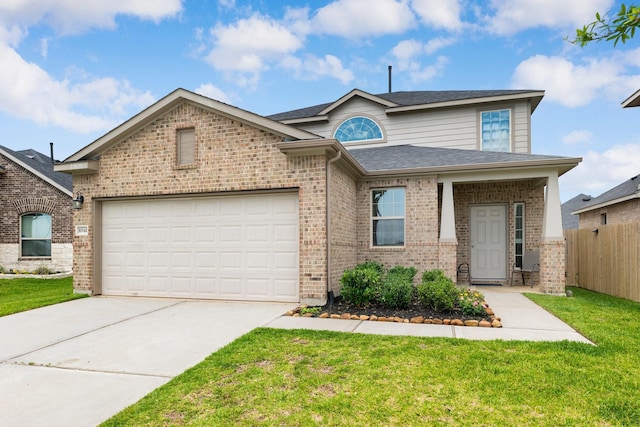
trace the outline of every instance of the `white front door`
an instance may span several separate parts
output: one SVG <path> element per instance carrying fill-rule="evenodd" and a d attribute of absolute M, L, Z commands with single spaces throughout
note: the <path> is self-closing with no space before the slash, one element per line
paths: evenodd
<path fill-rule="evenodd" d="M 470 242 L 471 249 L 470 260 L 470 268 L 471 278 L 475 280 L 505 280 L 507 273 L 507 248 L 506 205 L 482 205 L 471 207 Z"/>

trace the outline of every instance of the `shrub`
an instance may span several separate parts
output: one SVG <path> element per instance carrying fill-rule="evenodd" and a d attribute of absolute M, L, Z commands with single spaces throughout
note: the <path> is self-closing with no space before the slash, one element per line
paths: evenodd
<path fill-rule="evenodd" d="M 379 276 L 383 276 L 385 271 L 384 267 L 380 262 L 373 260 L 366 260 L 362 263 L 358 264 L 355 268 L 366 269 L 370 268 L 375 270 L 381 275 Z"/>
<path fill-rule="evenodd" d="M 408 275 L 406 271 L 400 271 L 391 269 L 380 286 L 378 298 L 380 302 L 385 306 L 394 309 L 407 308 L 411 302 L 413 296 L 414 288 L 412 280 L 413 275 Z"/>
<path fill-rule="evenodd" d="M 458 304 L 464 314 L 470 316 L 486 316 L 486 310 L 484 304 L 484 295 L 478 291 L 474 291 L 470 289 L 464 289 L 459 292 Z"/>
<path fill-rule="evenodd" d="M 412 282 L 414 278 L 417 273 L 417 269 L 414 267 L 406 267 L 400 266 L 398 265 L 388 270 L 388 275 L 394 275 L 398 274 L 403 276 L 407 278 L 408 280 Z"/>
<path fill-rule="evenodd" d="M 435 270 L 428 270 L 422 273 L 422 283 L 431 282 L 437 281 L 441 279 L 445 279 L 446 277 L 443 271 L 438 269 L 433 269 Z"/>
<path fill-rule="evenodd" d="M 41 275 L 45 275 L 52 274 L 52 272 L 48 267 L 44 265 L 40 265 L 40 266 L 36 268 L 33 272 L 33 274 Z"/>
<path fill-rule="evenodd" d="M 342 287 L 341 292 L 342 298 L 348 303 L 358 306 L 362 306 L 370 303 L 375 299 L 377 291 L 382 281 L 382 273 L 378 267 L 380 264 L 375 265 L 370 261 L 358 265 L 353 269 L 345 271 L 340 281 Z"/>
<path fill-rule="evenodd" d="M 3 274 L 7 272 L 7 270 L 5 269 L 6 268 L 0 265 L 0 274 Z"/>
<path fill-rule="evenodd" d="M 419 285 L 417 290 L 419 299 L 422 304 L 437 311 L 449 311 L 453 309 L 459 297 L 459 292 L 452 280 L 444 276 L 444 275 L 436 280 L 427 281 Z"/>

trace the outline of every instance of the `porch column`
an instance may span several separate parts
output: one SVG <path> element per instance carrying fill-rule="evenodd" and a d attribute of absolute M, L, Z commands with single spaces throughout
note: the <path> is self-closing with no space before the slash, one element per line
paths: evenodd
<path fill-rule="evenodd" d="M 457 243 L 455 221 L 455 212 L 453 196 L 453 183 L 451 179 L 443 179 L 442 184 L 443 190 L 441 212 L 440 227 L 439 250 L 439 268 L 445 272 L 445 275 L 455 281 L 456 280 L 457 248 Z"/>
<path fill-rule="evenodd" d="M 556 294 L 564 294 L 565 288 L 565 244 L 562 225 L 561 207 L 557 171 L 553 171 L 547 178 L 542 233 L 540 245 L 540 281 L 541 291 L 545 293 Z"/>

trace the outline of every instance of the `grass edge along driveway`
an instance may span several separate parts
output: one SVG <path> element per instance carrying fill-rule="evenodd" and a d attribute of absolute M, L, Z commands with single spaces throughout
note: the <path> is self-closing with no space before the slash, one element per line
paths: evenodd
<path fill-rule="evenodd" d="M 86 297 L 87 295 L 73 293 L 73 278 L 70 277 L 55 279 L 22 278 L 6 279 L 0 279 L 0 316 L 4 316 L 80 298 Z"/>
<path fill-rule="evenodd" d="M 323 331 L 256 329 L 225 347 L 103 424 L 107 426 L 174 425 L 294 425 L 298 426 L 331 425 L 411 426 L 425 425 L 496 426 L 500 425 L 541 426 L 640 425 L 640 402 L 637 398 L 640 374 L 637 352 L 640 342 L 640 304 L 574 288 L 574 298 L 563 298 L 541 295 L 527 295 L 533 300 L 570 324 L 595 342 L 597 346 L 570 342 L 548 343 L 505 341 L 471 341 L 455 339 L 381 336 Z"/>

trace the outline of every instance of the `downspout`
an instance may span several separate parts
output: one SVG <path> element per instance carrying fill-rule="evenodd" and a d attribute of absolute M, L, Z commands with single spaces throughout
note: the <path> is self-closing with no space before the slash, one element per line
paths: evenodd
<path fill-rule="evenodd" d="M 343 151 L 339 150 L 336 155 L 336 156 L 328 160 L 326 164 L 326 223 L 327 245 L 327 284 L 326 282 L 327 298 L 330 299 L 330 291 L 331 269 L 331 231 L 331 196 L 330 192 L 331 184 L 330 186 L 331 178 L 331 164 L 340 159 Z"/>

